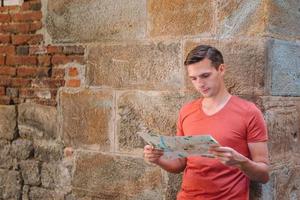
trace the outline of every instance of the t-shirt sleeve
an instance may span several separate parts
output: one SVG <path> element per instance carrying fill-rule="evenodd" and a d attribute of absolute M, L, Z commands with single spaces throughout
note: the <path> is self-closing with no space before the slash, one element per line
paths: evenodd
<path fill-rule="evenodd" d="M 265 121 L 261 112 L 254 104 L 252 105 L 251 105 L 249 109 L 249 113 L 247 117 L 247 141 L 248 143 L 263 142 L 267 141 L 268 139 L 267 129 Z"/>
<path fill-rule="evenodd" d="M 184 134 L 182 126 L 181 114 L 179 113 L 177 122 L 177 126 L 176 135 L 179 136 L 184 136 Z"/>

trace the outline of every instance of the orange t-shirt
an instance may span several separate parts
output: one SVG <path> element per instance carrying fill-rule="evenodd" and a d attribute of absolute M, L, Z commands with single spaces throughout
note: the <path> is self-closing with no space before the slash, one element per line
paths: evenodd
<path fill-rule="evenodd" d="M 251 159 L 248 147 L 248 143 L 262 142 L 268 139 L 266 126 L 261 112 L 254 104 L 236 96 L 232 96 L 224 107 L 216 113 L 210 116 L 206 115 L 202 110 L 202 99 L 198 99 L 185 105 L 180 111 L 177 127 L 177 136 L 203 135 L 210 134 L 223 146 L 230 147 L 245 156 Z M 249 179 L 242 171 L 237 168 L 226 166 L 216 159 L 197 156 L 187 157 L 187 165 L 184 172 L 181 190 L 177 196 L 177 200 L 245 200 L 249 199 Z"/>

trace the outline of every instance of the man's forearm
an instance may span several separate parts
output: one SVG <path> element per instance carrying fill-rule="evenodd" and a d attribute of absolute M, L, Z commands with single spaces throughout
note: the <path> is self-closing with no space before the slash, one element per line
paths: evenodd
<path fill-rule="evenodd" d="M 268 182 L 269 178 L 269 172 L 268 174 L 269 169 L 268 164 L 261 162 L 256 162 L 249 159 L 246 159 L 248 160 L 244 162 L 240 165 L 240 169 L 250 178 L 248 179 L 259 182 L 264 183 Z"/>
<path fill-rule="evenodd" d="M 179 173 L 183 171 L 185 169 L 186 165 L 186 159 L 184 158 L 180 158 L 172 160 L 166 160 L 162 158 L 156 163 L 156 164 L 165 170 L 171 173 Z"/>

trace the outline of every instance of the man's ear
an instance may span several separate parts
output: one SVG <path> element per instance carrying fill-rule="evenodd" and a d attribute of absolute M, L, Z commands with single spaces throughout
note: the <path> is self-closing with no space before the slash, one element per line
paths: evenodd
<path fill-rule="evenodd" d="M 220 64 L 218 70 L 220 72 L 223 74 L 225 73 L 225 68 L 226 68 L 225 64 Z"/>

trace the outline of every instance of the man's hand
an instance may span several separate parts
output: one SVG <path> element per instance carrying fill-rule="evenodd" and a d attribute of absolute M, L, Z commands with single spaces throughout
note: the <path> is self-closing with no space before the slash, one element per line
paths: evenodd
<path fill-rule="evenodd" d="M 144 157 L 145 161 L 156 164 L 158 164 L 160 159 L 163 154 L 163 151 L 158 149 L 154 149 L 154 147 L 149 145 L 146 145 L 144 148 Z"/>
<path fill-rule="evenodd" d="M 233 149 L 229 147 L 212 146 L 210 149 L 210 152 L 214 154 L 220 161 L 221 162 L 226 165 L 241 168 L 242 166 L 242 165 L 248 161 L 248 158 L 247 158 Z"/>

